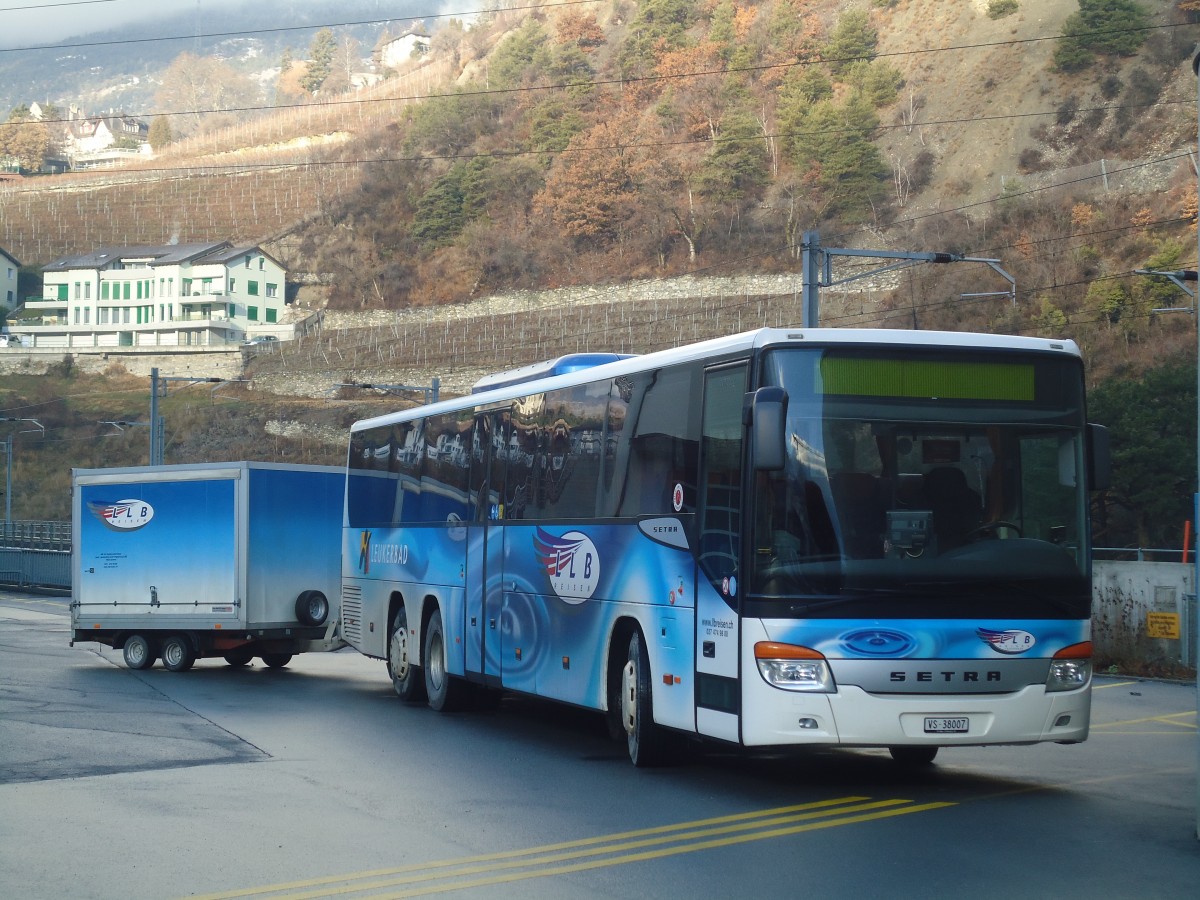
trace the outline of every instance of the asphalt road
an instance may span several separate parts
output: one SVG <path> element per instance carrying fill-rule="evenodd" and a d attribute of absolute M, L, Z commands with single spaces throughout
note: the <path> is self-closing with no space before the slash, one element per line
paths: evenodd
<path fill-rule="evenodd" d="M 1195 686 L 1104 678 L 1097 681 L 1091 738 L 1085 745 L 944 750 L 935 766 L 914 772 L 900 769 L 883 752 L 839 751 L 755 756 L 705 749 L 661 770 L 635 770 L 593 714 L 511 697 L 497 710 L 440 715 L 396 700 L 382 664 L 346 651 L 297 657 L 287 669 L 234 668 L 206 659 L 189 673 L 127 670 L 115 652 L 86 643 L 70 648 L 64 599 L 0 593 L 0 896 L 15 898 L 320 897 L 426 896 L 553 898 L 707 897 L 1200 897 L 1200 845 L 1195 838 L 1197 733 Z"/>

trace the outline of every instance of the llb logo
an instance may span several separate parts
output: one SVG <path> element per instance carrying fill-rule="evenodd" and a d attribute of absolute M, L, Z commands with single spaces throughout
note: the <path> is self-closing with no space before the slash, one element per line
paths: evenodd
<path fill-rule="evenodd" d="M 1015 655 L 1023 653 L 1032 648 L 1036 643 L 1036 638 L 1029 632 L 1022 630 L 1012 629 L 1000 631 L 978 628 L 975 633 L 981 640 L 988 644 L 997 652 L 1008 655 Z"/>
<path fill-rule="evenodd" d="M 115 531 L 133 531 L 142 528 L 152 520 L 155 512 L 150 504 L 141 500 L 127 499 L 113 502 L 88 502 L 89 511 L 108 528 Z"/>
<path fill-rule="evenodd" d="M 552 589 L 558 597 L 570 604 L 577 605 L 591 598 L 598 584 L 600 573 L 600 559 L 594 543 L 582 532 L 570 531 L 560 536 L 555 536 L 538 527 L 532 541 L 540 563 L 546 572 Z"/>

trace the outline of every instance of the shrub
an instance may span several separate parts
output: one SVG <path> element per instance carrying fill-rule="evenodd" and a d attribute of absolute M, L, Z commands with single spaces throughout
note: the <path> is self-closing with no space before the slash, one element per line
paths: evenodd
<path fill-rule="evenodd" d="M 986 12 L 989 18 L 994 19 L 1000 19 L 1012 14 L 1018 10 L 1019 6 L 1018 0 L 989 0 Z"/>

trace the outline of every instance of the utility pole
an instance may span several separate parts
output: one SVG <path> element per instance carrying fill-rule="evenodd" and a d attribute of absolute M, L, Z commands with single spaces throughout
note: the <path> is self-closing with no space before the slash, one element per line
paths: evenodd
<path fill-rule="evenodd" d="M 962 296 L 1008 296 L 1012 303 L 1016 302 L 1016 280 L 1000 267 L 998 259 L 965 256 L 942 252 L 913 252 L 831 248 L 821 247 L 818 231 L 805 231 L 802 237 L 802 326 L 817 327 L 819 318 L 819 288 L 835 286 L 923 262 L 935 263 L 970 262 L 986 264 L 1004 278 L 1010 286 L 1008 291 L 971 294 Z M 832 280 L 832 259 L 836 256 L 897 260 L 893 263 L 837 280 Z"/>
<path fill-rule="evenodd" d="M 165 396 L 168 382 L 185 382 L 190 384 L 207 383 L 223 384 L 228 380 L 215 377 L 204 378 L 160 376 L 158 368 L 151 368 L 150 419 L 148 423 L 150 431 L 149 466 L 160 466 L 164 464 L 165 428 L 164 418 L 159 411 L 159 395 Z"/>
<path fill-rule="evenodd" d="M 1167 271 L 1136 269 L 1134 274 L 1165 277 L 1178 287 L 1191 298 L 1192 302 L 1191 306 L 1154 308 L 1152 312 L 1156 313 L 1179 312 L 1187 312 L 1195 315 L 1196 307 L 1196 297 L 1194 291 L 1188 287 L 1186 282 L 1197 282 L 1197 272 L 1193 270 L 1181 270 Z"/>
<path fill-rule="evenodd" d="M 1200 48 L 1193 56 L 1192 64 L 1193 72 L 1197 80 L 1197 120 L 1200 124 Z M 1196 316 L 1197 327 L 1197 370 L 1198 404 L 1200 404 L 1200 316 Z M 1200 840 L 1200 779 L 1196 787 L 1196 829 L 1195 836 Z M 1200 483 L 1200 406 L 1198 406 L 1197 446 L 1198 450 L 1197 465 L 1198 486 Z M 1200 575 L 1200 560 L 1196 560 L 1194 554 L 1195 566 L 1193 580 L 1193 590 L 1200 596 L 1200 588 L 1196 583 L 1196 575 Z M 1198 621 L 1192 623 L 1192 628 L 1196 631 L 1198 648 L 1200 648 L 1200 615 L 1195 617 Z M 1200 772 L 1200 734 L 1196 740 L 1197 749 L 1197 765 Z M 1200 704 L 1200 677 L 1197 677 L 1197 700 Z M 1196 534 L 1196 550 L 1200 552 L 1200 534 Z M 1197 234 L 1197 248 L 1200 253 L 1200 232 Z M 1200 190 L 1200 174 L 1196 185 Z M 1200 135 L 1198 135 L 1198 145 L 1200 145 Z"/>
<path fill-rule="evenodd" d="M 149 418 L 149 466 L 162 465 L 162 419 L 158 411 L 159 381 L 159 371 L 156 367 L 151 369 L 151 392 Z"/>
<path fill-rule="evenodd" d="M 5 496 L 5 515 L 4 520 L 6 528 L 12 520 L 11 502 L 12 487 L 13 433 L 9 433 L 6 437 L 3 446 L 5 451 L 6 461 Z M 0 422 L 30 422 L 38 428 L 44 439 L 45 427 L 35 419 L 16 417 L 0 417 Z M 32 432 L 33 429 L 25 429 L 17 433 Z"/>

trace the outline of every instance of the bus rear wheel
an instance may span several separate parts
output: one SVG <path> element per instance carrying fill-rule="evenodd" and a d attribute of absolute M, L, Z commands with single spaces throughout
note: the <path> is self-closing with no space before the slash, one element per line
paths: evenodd
<path fill-rule="evenodd" d="M 635 767 L 647 767 L 661 765 L 665 760 L 667 753 L 667 737 L 662 729 L 653 722 L 653 709 L 652 686 L 648 657 L 641 634 L 636 629 L 630 637 L 627 658 L 621 677 L 621 720 L 626 733 L 629 756 Z"/>
<path fill-rule="evenodd" d="M 459 681 L 448 673 L 446 662 L 447 655 L 444 631 L 440 611 L 435 609 L 427 626 L 424 645 L 424 680 L 429 706 L 436 711 L 449 711 L 460 707 L 466 687 L 465 683 Z"/>
<path fill-rule="evenodd" d="M 416 702 L 425 699 L 425 685 L 422 670 L 415 660 L 415 647 L 411 644 L 406 609 L 401 605 L 392 620 L 387 655 L 387 669 L 397 695 L 406 702 Z"/>

